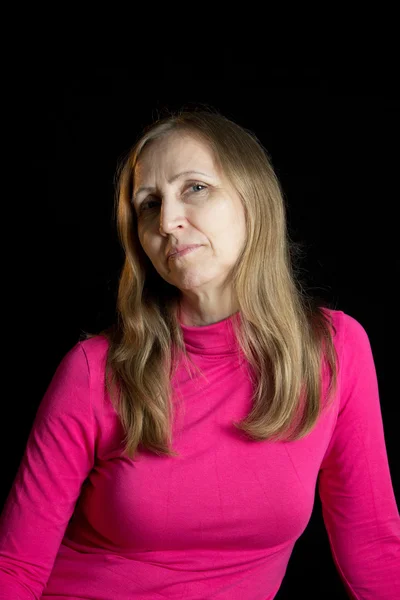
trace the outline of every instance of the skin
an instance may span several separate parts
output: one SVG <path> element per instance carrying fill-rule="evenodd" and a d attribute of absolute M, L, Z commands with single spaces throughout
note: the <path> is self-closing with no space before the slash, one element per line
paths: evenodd
<path fill-rule="evenodd" d="M 226 283 L 227 275 L 235 263 L 246 240 L 245 213 L 240 198 L 215 161 L 211 150 L 206 143 L 186 133 L 173 132 L 153 142 L 143 152 L 136 166 L 133 205 L 138 217 L 138 236 L 144 251 L 161 277 L 181 291 L 180 322 L 188 326 L 205 326 L 224 320 L 239 310 L 233 301 L 230 287 Z M 202 247 L 184 256 L 174 259 L 167 259 L 167 252 L 175 245 L 202 244 Z M 172 182 L 172 178 L 186 171 L 197 172 L 181 175 Z M 152 190 L 140 190 L 143 186 L 152 188 Z"/>

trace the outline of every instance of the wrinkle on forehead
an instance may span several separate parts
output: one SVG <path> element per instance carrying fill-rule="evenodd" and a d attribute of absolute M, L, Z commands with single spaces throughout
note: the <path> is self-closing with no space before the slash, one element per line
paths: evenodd
<path fill-rule="evenodd" d="M 172 177 L 181 171 L 197 170 L 218 174 L 220 170 L 218 164 L 210 147 L 205 140 L 186 132 L 171 132 L 150 142 L 144 148 L 137 161 L 134 172 L 135 184 L 139 185 L 139 179 L 143 185 L 152 185 L 152 182 L 144 180 L 148 175 L 150 178 L 153 173 L 160 172 L 166 173 L 168 177 Z M 173 142 L 174 146 L 173 154 L 168 152 L 168 148 Z M 189 154 L 182 155 L 180 150 L 189 150 Z M 188 148 L 188 141 L 190 145 Z"/>

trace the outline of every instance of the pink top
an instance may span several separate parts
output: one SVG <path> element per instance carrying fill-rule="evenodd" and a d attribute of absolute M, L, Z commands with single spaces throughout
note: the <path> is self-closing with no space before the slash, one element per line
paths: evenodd
<path fill-rule="evenodd" d="M 338 391 L 333 407 L 323 413 L 315 429 L 303 440 L 283 443 L 251 442 L 229 423 L 243 419 L 250 410 L 251 387 L 247 364 L 237 351 L 230 318 L 205 327 L 182 326 L 186 347 L 208 378 L 191 380 L 182 366 L 173 381 L 176 402 L 180 390 L 186 412 L 178 414 L 174 426 L 174 449 L 181 454 L 179 458 L 160 457 L 142 450 L 137 463 L 121 456 L 123 430 L 103 386 L 107 342 L 100 337 L 77 343 L 62 359 L 39 407 L 20 466 L 0 520 L 0 600 L 30 599 L 151 600 L 161 599 L 270 600 L 278 593 L 296 540 L 303 534 L 311 516 L 317 488 L 334 561 L 350 597 L 359 600 L 394 600 L 400 598 L 400 521 L 389 470 L 374 363 L 368 336 L 358 321 L 341 311 L 329 310 L 337 331 L 335 341 L 341 366 Z"/>

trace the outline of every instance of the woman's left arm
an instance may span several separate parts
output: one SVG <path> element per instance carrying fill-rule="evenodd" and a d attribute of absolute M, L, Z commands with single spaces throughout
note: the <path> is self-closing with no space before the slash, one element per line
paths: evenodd
<path fill-rule="evenodd" d="M 319 472 L 318 485 L 323 517 L 335 565 L 350 597 L 355 600 L 398 600 L 400 596 L 400 520 L 391 479 L 385 442 L 376 371 L 368 335 L 360 323 L 349 315 L 342 313 L 342 342 L 339 357 L 340 405 L 336 424 Z"/>

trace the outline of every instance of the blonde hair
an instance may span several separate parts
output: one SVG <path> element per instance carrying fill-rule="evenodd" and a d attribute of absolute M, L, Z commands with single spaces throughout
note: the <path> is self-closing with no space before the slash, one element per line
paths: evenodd
<path fill-rule="evenodd" d="M 117 323 L 99 333 L 108 339 L 105 385 L 125 431 L 124 452 L 133 460 L 139 445 L 158 455 L 179 456 L 172 448 L 172 425 L 174 417 L 171 382 L 179 363 L 179 356 L 199 372 L 187 353 L 179 321 L 180 291 L 161 278 L 144 252 L 137 235 L 137 220 L 132 201 L 135 167 L 145 147 L 168 133 L 178 131 L 198 137 L 209 145 L 223 171 L 239 194 L 246 214 L 247 241 L 230 275 L 230 280 L 240 313 L 232 316 L 232 323 L 237 340 L 251 368 L 253 388 L 252 409 L 245 419 L 231 424 L 253 440 L 294 441 L 308 435 L 316 424 L 321 411 L 322 369 L 325 363 L 331 375 L 325 398 L 332 401 L 336 390 L 338 366 L 332 331 L 333 325 L 321 302 L 305 293 L 295 269 L 295 259 L 300 247 L 290 239 L 287 229 L 284 197 L 267 153 L 254 134 L 213 110 L 182 110 L 159 119 L 146 128 L 119 168 L 115 204 L 118 234 L 125 253 L 125 258 L 119 281 L 117 301 Z M 85 333 L 87 339 L 97 335 Z"/>

